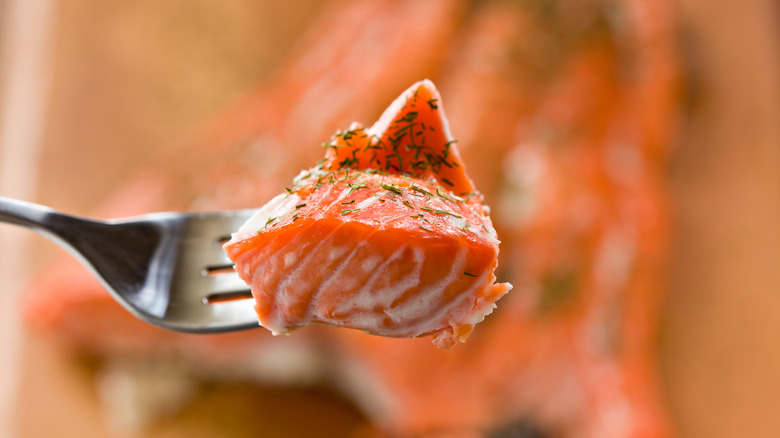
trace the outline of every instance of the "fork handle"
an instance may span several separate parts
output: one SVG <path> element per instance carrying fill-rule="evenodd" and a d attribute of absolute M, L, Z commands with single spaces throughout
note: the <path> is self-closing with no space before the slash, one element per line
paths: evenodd
<path fill-rule="evenodd" d="M 0 221 L 28 228 L 57 244 L 79 259 L 95 273 L 97 277 L 108 283 L 108 278 L 122 278 L 125 284 L 131 284 L 131 290 L 144 282 L 144 273 L 160 241 L 162 225 L 155 225 L 140 221 L 126 220 L 121 222 L 105 221 L 69 215 L 39 204 L 0 196 Z M 113 284 L 108 290 L 119 290 L 117 285 Z"/>
<path fill-rule="evenodd" d="M 12 224 L 34 229 L 47 229 L 47 217 L 52 214 L 60 214 L 53 209 L 38 204 L 6 197 L 0 196 L 0 222 Z"/>
<path fill-rule="evenodd" d="M 148 225 L 137 223 L 129 223 L 121 228 L 108 222 L 66 214 L 45 206 L 25 201 L 0 196 L 0 222 L 21 226 L 32 230 L 60 246 L 78 258 L 95 272 L 99 278 L 105 278 L 105 272 L 115 272 L 117 266 L 145 266 L 159 238 L 159 231 Z M 131 252 L 123 248 L 134 248 Z M 111 251 L 106 249 L 115 246 Z"/>
<path fill-rule="evenodd" d="M 69 215 L 45 206 L 21 200 L 0 196 L 0 222 L 21 226 L 37 232 L 43 236 L 61 245 L 65 244 L 66 248 L 74 246 L 72 231 L 75 226 L 89 222 L 97 223 L 97 221 Z"/>

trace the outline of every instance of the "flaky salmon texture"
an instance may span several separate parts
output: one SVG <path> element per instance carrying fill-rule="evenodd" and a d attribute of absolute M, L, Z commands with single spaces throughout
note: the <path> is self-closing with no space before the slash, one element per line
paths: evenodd
<path fill-rule="evenodd" d="M 446 350 L 467 339 L 473 328 L 495 309 L 497 301 L 513 287 L 507 283 L 495 283 L 499 241 L 482 198 L 467 174 L 443 111 L 440 96 L 433 83 L 425 79 L 413 85 L 397 98 L 374 125 L 366 129 L 356 122 L 324 144 L 327 156 L 316 166 L 300 173 L 290 186 L 264 206 L 234 234 L 224 247 L 242 279 L 251 286 L 260 325 L 279 335 L 310 323 L 357 329 L 375 335 L 404 338 L 431 335 L 435 345 Z"/>

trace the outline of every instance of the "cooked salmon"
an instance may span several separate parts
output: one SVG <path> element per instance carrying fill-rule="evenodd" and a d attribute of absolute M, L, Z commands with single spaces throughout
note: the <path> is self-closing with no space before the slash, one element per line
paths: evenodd
<path fill-rule="evenodd" d="M 512 287 L 508 283 L 495 284 L 499 242 L 481 196 L 474 190 L 444 116 L 440 96 L 433 83 L 425 79 L 406 90 L 369 129 L 356 124 L 338 133 L 326 145 L 326 160 L 296 177 L 293 187 L 278 195 L 235 233 L 225 247 L 239 274 L 252 288 L 260 324 L 277 335 L 311 323 L 351 328 L 386 337 L 415 337 L 432 335 L 435 346 L 448 349 L 466 338 Z"/>

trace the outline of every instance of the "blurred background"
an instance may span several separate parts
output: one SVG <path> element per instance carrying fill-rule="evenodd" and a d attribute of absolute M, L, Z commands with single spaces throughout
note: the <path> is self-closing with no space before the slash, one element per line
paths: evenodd
<path fill-rule="evenodd" d="M 648 333 L 637 338 L 660 404 L 663 435 L 687 437 L 780 437 L 780 268 L 780 86 L 780 6 L 771 0 L 731 3 L 700 0 L 555 2 L 551 1 L 376 2 L 293 0 L 285 2 L 230 0 L 218 2 L 172 0 L 105 2 L 94 0 L 0 0 L 0 195 L 29 200 L 81 215 L 118 216 L 160 209 L 195 209 L 261 205 L 304 166 L 320 157 L 319 143 L 354 119 L 369 125 L 392 99 L 414 81 L 430 76 L 440 87 L 456 138 L 497 216 L 512 210 L 508 179 L 490 179 L 491 169 L 503 169 L 516 159 L 526 164 L 527 145 L 554 136 L 535 125 L 515 121 L 547 117 L 595 145 L 588 126 L 598 126 L 602 116 L 629 130 L 637 113 L 640 150 L 652 171 L 629 176 L 657 195 L 659 223 L 668 222 L 657 257 L 645 323 L 641 308 L 628 311 Z M 113 314 L 68 292 L 60 310 L 45 303 L 60 300 L 56 285 L 66 288 L 69 276 L 49 274 L 65 255 L 59 248 L 26 231 L 0 225 L 0 371 L 0 435 L 24 437 L 372 436 L 383 432 L 367 401 L 335 385 L 305 384 L 314 372 L 305 367 L 292 380 L 243 378 L 243 367 L 212 366 L 230 374 L 191 371 L 194 354 L 166 346 L 166 361 L 149 361 L 158 342 L 199 347 L 152 332 L 128 347 L 115 347 L 121 331 L 101 339 L 99 320 Z M 489 436 L 651 436 L 630 432 L 572 432 L 573 427 L 504 430 Z M 536 228 L 513 226 L 508 219 L 495 218 L 509 261 Z M 468 140 L 491 142 L 508 144 L 498 152 L 468 150 Z M 42 280 L 52 292 L 31 305 L 27 298 Z M 308 346 L 284 357 L 310 363 Z M 539 413 L 541 425 L 564 420 Z M 241 358 L 248 368 L 273 365 Z M 547 86 L 546 77 L 571 77 Z M 515 294 L 524 287 L 524 276 L 517 277 Z M 574 159 L 589 161 L 588 148 Z"/>

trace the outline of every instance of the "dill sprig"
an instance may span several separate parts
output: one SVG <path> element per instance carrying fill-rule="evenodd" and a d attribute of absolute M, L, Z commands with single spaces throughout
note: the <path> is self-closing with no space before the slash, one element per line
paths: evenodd
<path fill-rule="evenodd" d="M 462 218 L 462 216 L 456 213 L 444 210 L 439 209 L 435 209 L 431 207 L 427 206 L 422 206 L 421 209 L 430 212 L 434 214 L 443 215 L 449 215 L 458 218 Z"/>
<path fill-rule="evenodd" d="M 436 196 L 451 202 L 456 202 L 454 198 L 444 193 L 437 187 L 436 190 Z"/>
<path fill-rule="evenodd" d="M 360 184 L 355 183 L 355 184 L 348 183 L 347 185 L 351 188 L 350 189 L 347 195 L 351 195 L 354 191 L 361 189 L 368 188 L 370 187 L 366 184 L 361 182 Z"/>
<path fill-rule="evenodd" d="M 433 193 L 429 192 L 429 191 L 417 186 L 413 185 L 409 187 L 415 191 L 427 196 L 434 196 Z"/>
<path fill-rule="evenodd" d="M 394 193 L 399 195 L 403 195 L 403 193 L 402 189 L 394 185 L 385 183 L 384 182 L 380 184 L 380 187 L 386 190 Z"/>

